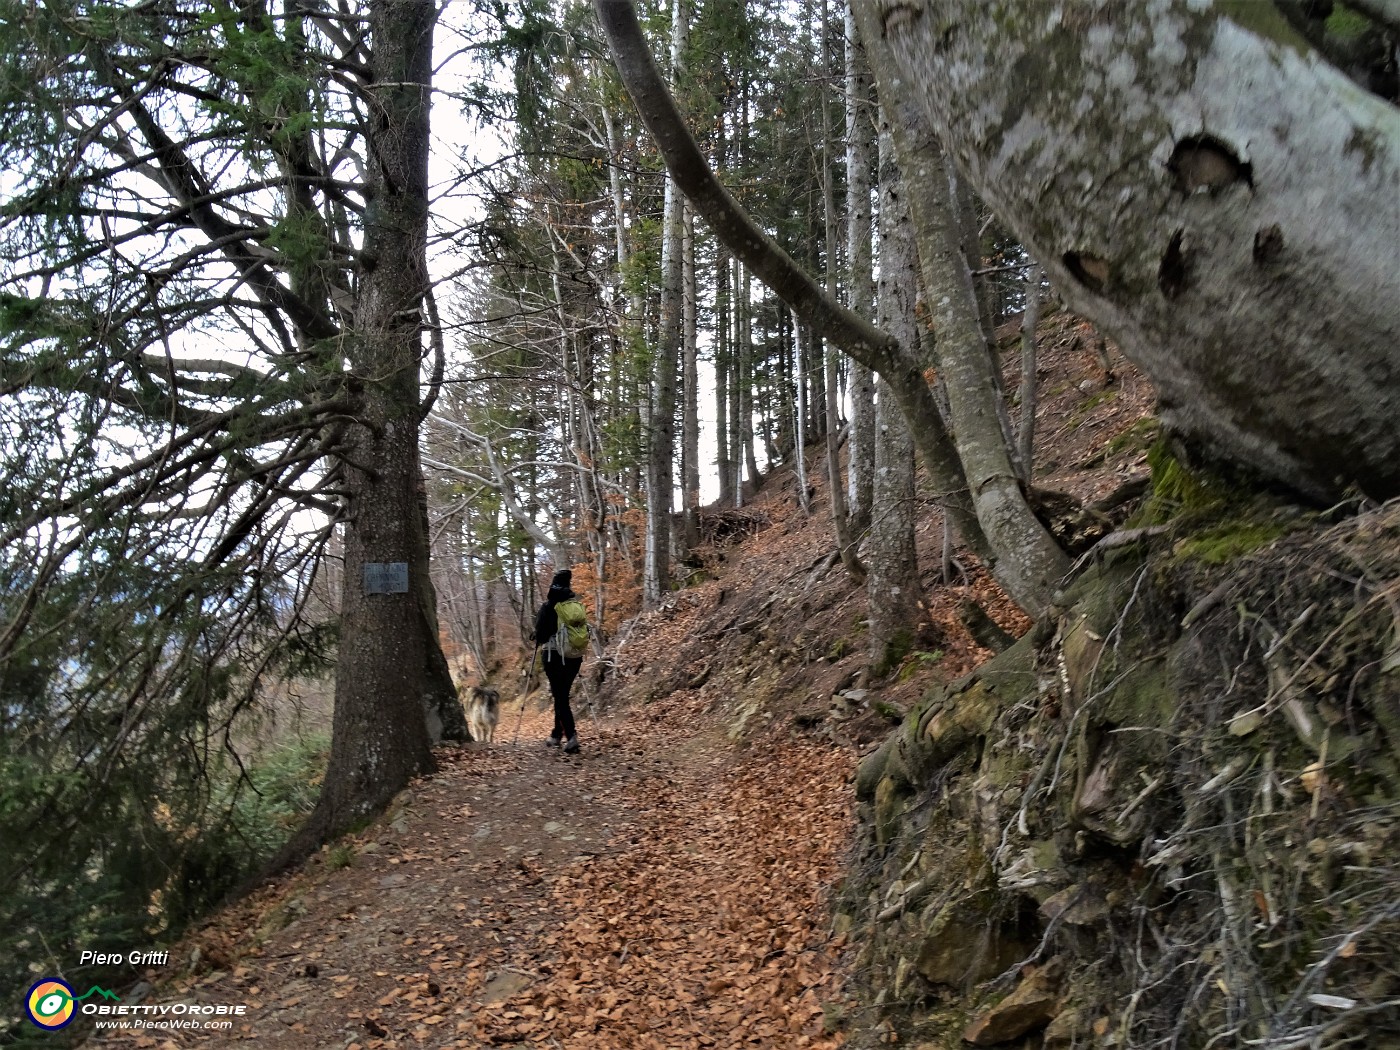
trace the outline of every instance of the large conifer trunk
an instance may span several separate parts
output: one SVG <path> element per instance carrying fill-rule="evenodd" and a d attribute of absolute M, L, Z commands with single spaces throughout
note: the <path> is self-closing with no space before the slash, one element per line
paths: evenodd
<path fill-rule="evenodd" d="M 1376 499 L 1400 494 L 1400 138 L 1400 110 L 1362 90 L 1309 49 L 1268 3 L 1216 4 L 1187 0 L 1152 5 L 1018 0 L 942 0 L 925 4 L 856 0 L 874 8 L 904 74 L 901 81 L 921 102 L 981 194 L 1042 262 L 1072 307 L 1111 333 L 1158 384 L 1165 420 L 1208 452 L 1249 466 L 1316 498 L 1331 499 L 1351 482 Z"/>
<path fill-rule="evenodd" d="M 380 809 L 410 779 L 434 769 L 423 706 L 429 647 L 438 645 L 421 610 L 427 579 L 427 538 L 419 505 L 419 367 L 421 355 L 421 308 L 429 282 L 426 264 L 428 121 L 434 5 L 426 0 L 379 0 L 371 6 L 373 105 L 369 118 L 369 187 L 364 248 L 366 259 L 357 305 L 355 330 L 346 347 L 358 394 L 359 408 L 355 446 L 346 458 L 344 473 L 348 504 L 345 538 L 345 566 L 332 749 L 318 808 L 284 855 L 289 860 Z M 365 563 L 406 563 L 409 567 L 407 593 L 365 593 Z"/>

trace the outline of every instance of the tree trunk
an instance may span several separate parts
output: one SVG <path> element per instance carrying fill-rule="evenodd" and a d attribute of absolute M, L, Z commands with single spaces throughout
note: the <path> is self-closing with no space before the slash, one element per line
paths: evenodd
<path fill-rule="evenodd" d="M 756 447 L 754 422 L 756 384 L 753 347 L 753 291 L 750 273 L 746 267 L 741 267 L 740 306 L 740 407 L 743 426 L 741 433 L 746 474 L 755 486 L 760 476 L 756 460 Z"/>
<path fill-rule="evenodd" d="M 849 273 L 848 307 L 866 319 L 873 316 L 874 286 L 872 255 L 871 176 L 870 144 L 873 138 L 872 104 L 869 73 L 853 12 L 848 2 L 845 14 L 845 104 L 847 199 L 847 253 Z M 852 362 L 849 390 L 851 409 L 848 463 L 850 518 L 849 531 L 856 539 L 870 526 L 871 514 L 875 424 L 873 375 L 869 367 L 859 362 Z"/>
<path fill-rule="evenodd" d="M 684 199 L 673 178 L 667 176 L 663 218 L 662 285 L 658 343 L 653 370 L 653 388 L 648 437 L 647 496 L 647 536 L 643 594 L 644 606 L 654 609 L 670 585 L 674 472 L 676 395 L 683 328 L 683 273 Z M 687 27 L 683 0 L 673 0 L 671 56 L 673 85 L 683 57 Z"/>
<path fill-rule="evenodd" d="M 798 503 L 804 514 L 810 513 L 805 453 L 806 435 L 806 412 L 804 404 L 807 379 L 804 366 L 805 333 L 793 328 L 794 346 L 793 406 L 795 430 L 793 437 Z"/>
<path fill-rule="evenodd" d="M 848 449 L 848 494 L 850 531 L 857 544 L 861 535 L 869 528 L 872 516 L 875 436 L 876 432 L 875 391 L 875 371 L 859 361 L 852 361 L 848 393 L 851 409 Z"/>
<path fill-rule="evenodd" d="M 347 515 L 340 637 L 331 751 L 320 800 L 307 822 L 279 856 L 275 865 L 284 866 L 379 810 L 413 778 L 435 769 L 423 712 L 425 673 L 437 637 L 428 637 L 427 536 L 418 507 L 419 366 L 423 301 L 429 286 L 426 259 L 428 200 L 429 88 L 435 6 L 428 0 L 378 0 L 370 5 L 372 110 L 369 124 L 368 191 L 364 253 L 375 265 L 365 267 L 356 311 L 357 329 L 346 345 L 352 371 L 362 386 L 353 448 L 344 463 Z M 410 569 L 406 593 L 366 593 L 365 564 L 405 562 Z"/>
<path fill-rule="evenodd" d="M 925 115 L 894 90 L 900 79 L 877 27 L 863 21 L 863 38 L 871 42 L 867 51 L 881 96 L 891 100 L 887 108 L 894 149 L 910 195 L 909 204 L 937 341 L 938 363 L 947 391 L 958 452 L 970 489 L 976 512 L 996 559 L 993 569 L 999 581 L 1015 580 L 1009 589 L 1033 616 L 1042 610 L 1070 567 L 1066 554 L 1030 509 L 1013 464 L 996 366 L 984 336 L 969 273 L 957 234 L 958 224 L 945 157 Z"/>
<path fill-rule="evenodd" d="M 848 507 L 847 491 L 841 475 L 839 455 L 839 361 L 837 348 L 814 333 L 813 339 L 822 355 L 825 453 L 832 522 L 839 554 L 843 564 L 854 580 L 859 581 L 865 577 L 865 569 L 859 558 Z M 827 295 L 834 299 L 837 295 L 837 259 L 839 255 L 837 216 L 834 183 L 835 146 L 830 106 L 824 92 L 821 105 L 823 166 L 822 171 L 822 188 L 825 248 L 827 261 Z M 823 30 L 823 71 L 832 65 L 827 43 L 831 35 L 826 30 L 830 17 L 828 0 L 823 0 L 821 10 Z M 848 187 L 848 195 L 857 192 Z M 847 49 L 854 45 L 847 40 Z"/>
<path fill-rule="evenodd" d="M 730 488 L 733 507 L 743 506 L 744 449 L 746 438 L 750 435 L 752 424 L 751 419 L 745 419 L 743 412 L 744 402 L 742 391 L 745 380 L 743 372 L 745 357 L 740 348 L 744 330 L 741 318 L 745 305 L 740 293 L 743 269 L 740 261 L 735 257 L 729 270 L 730 291 L 729 298 L 731 317 L 729 388 L 729 418 L 730 436 L 729 449 L 731 464 Z"/>
<path fill-rule="evenodd" d="M 976 199 L 967 180 L 959 176 L 950 167 L 951 187 L 951 197 L 957 220 L 958 236 L 962 254 L 969 269 L 973 274 L 974 295 L 985 340 L 991 345 L 995 345 L 996 314 L 993 307 L 989 280 L 987 276 L 974 276 L 982 267 L 981 234 L 976 205 Z"/>
<path fill-rule="evenodd" d="M 871 671 L 880 677 L 894 670 L 912 648 L 921 621 L 921 592 L 914 529 L 914 449 L 904 420 L 882 383 L 876 398 L 877 423 L 876 460 L 872 525 L 866 548 L 867 584 Z M 904 186 L 895 162 L 887 131 L 882 129 L 880 140 L 880 274 L 878 286 L 878 309 L 880 326 L 914 354 L 919 344 L 915 315 L 917 259 Z"/>
<path fill-rule="evenodd" d="M 717 251 L 714 272 L 715 301 L 714 348 L 717 467 L 719 478 L 718 505 L 727 508 L 733 504 L 733 459 L 729 418 L 732 365 L 730 313 L 729 257 L 722 249 Z"/>
<path fill-rule="evenodd" d="M 715 177 L 689 133 L 652 60 L 632 6 L 625 0 L 595 0 L 595 8 L 624 82 L 671 172 L 720 240 L 823 337 L 836 341 L 847 353 L 870 366 L 888 382 L 905 416 L 938 498 L 968 545 L 991 563 L 995 560 L 974 511 L 954 445 L 944 427 L 920 362 L 863 317 L 833 301 L 736 203 Z M 1023 575 L 1010 573 L 998 576 L 1013 598 L 1028 608 L 1040 608 L 1046 596 L 1030 587 Z"/>
<path fill-rule="evenodd" d="M 1326 501 L 1353 483 L 1376 500 L 1400 495 L 1400 295 L 1396 294 L 1397 246 L 1400 242 L 1400 112 L 1321 60 L 1270 5 L 1192 1 L 1088 7 L 1035 0 L 949 0 L 926 12 L 856 0 L 881 25 L 899 64 L 901 93 L 922 105 L 984 199 L 1012 226 L 1072 308 L 1095 321 L 1154 379 L 1164 423 L 1202 450 Z"/>
<path fill-rule="evenodd" d="M 1034 451 L 1035 417 L 1037 405 L 1037 338 L 1036 331 L 1039 321 L 1040 294 L 1043 271 L 1039 264 L 1032 264 L 1028 273 L 1022 319 L 1022 341 L 1021 380 L 1019 396 L 1020 418 L 1017 434 L 1017 459 L 1023 485 L 1028 493 L 1032 489 L 1034 471 Z"/>
<path fill-rule="evenodd" d="M 684 545 L 688 551 L 699 544 L 700 473 L 698 461 L 699 445 L 698 349 L 694 221 L 693 212 L 687 205 L 683 221 L 682 278 L 683 310 L 683 385 L 685 394 L 682 415 L 682 481 L 684 516 Z"/>

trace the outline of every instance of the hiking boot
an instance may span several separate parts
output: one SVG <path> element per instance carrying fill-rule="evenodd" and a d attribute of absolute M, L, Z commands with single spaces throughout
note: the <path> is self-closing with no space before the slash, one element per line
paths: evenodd
<path fill-rule="evenodd" d="M 545 742 L 547 747 L 559 747 L 561 743 L 561 737 L 554 735 L 550 735 Z"/>
<path fill-rule="evenodd" d="M 569 737 L 567 741 L 563 746 L 563 753 L 570 754 L 575 754 L 579 752 L 580 748 L 578 737 L 575 735 Z"/>

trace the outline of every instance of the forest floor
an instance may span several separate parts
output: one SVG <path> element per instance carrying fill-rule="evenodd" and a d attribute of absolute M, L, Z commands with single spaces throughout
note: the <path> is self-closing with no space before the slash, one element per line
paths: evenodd
<path fill-rule="evenodd" d="M 127 1030 L 94 1037 L 92 1047 L 221 1048 L 250 1042 L 301 1050 L 518 1046 L 578 1050 L 835 1047 L 870 1019 L 842 991 L 845 933 L 833 928 L 831 904 L 856 827 L 851 778 L 857 763 L 931 684 L 964 675 L 988 655 L 964 628 L 958 609 L 973 600 L 1009 633 L 1020 634 L 1029 624 L 966 553 L 952 584 L 941 580 L 942 520 L 931 500 L 916 529 L 927 617 L 919 648 L 888 679 L 868 681 L 863 592 L 834 559 L 819 449 L 808 449 L 808 509 L 802 509 L 793 470 L 776 471 L 741 511 L 715 512 L 690 585 L 629 625 L 609 646 L 606 682 L 592 660 L 574 691 L 583 751 L 573 758 L 543 746 L 549 718 L 532 696 L 515 740 L 516 705 L 503 710 L 495 745 L 440 749 L 440 773 L 413 786 L 375 824 L 318 854 L 306 867 L 224 910 L 172 948 L 170 965 L 149 975 L 143 1002 L 247 1006 L 230 1031 Z M 1038 480 L 1087 504 L 1144 473 L 1152 389 L 1078 318 L 1057 313 L 1041 325 Z M 998 331 L 1010 386 L 1015 383 L 1015 330 Z"/>
<path fill-rule="evenodd" d="M 197 974 L 158 979 L 145 1002 L 247 1005 L 230 1032 L 131 1030 L 93 1040 L 98 1047 L 227 1047 L 250 1042 L 282 1048 L 479 1047 L 502 1045 L 591 1048 L 835 1047 L 842 1009 L 836 962 L 842 938 L 832 935 L 826 903 L 850 829 L 852 752 L 828 743 L 765 736 L 737 749 L 693 701 L 663 702 L 580 723 L 581 754 L 570 757 L 543 746 L 549 723 L 534 694 L 526 706 L 518 742 L 512 742 L 519 707 L 504 710 L 496 744 L 441 751 L 442 771 L 411 789 L 371 828 L 320 854 L 306 870 L 236 905 L 178 947 L 168 971 Z"/>

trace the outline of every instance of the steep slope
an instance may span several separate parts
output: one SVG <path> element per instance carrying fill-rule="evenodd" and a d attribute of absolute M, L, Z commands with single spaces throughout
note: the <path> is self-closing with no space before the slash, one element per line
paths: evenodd
<path fill-rule="evenodd" d="M 885 1009 L 881 1029 L 861 1032 L 863 1046 L 894 1030 L 926 1047 L 1013 1045 L 1019 1047 L 1400 1046 L 1400 978 L 1393 965 L 1400 904 L 1400 506 L 1384 507 L 1337 522 L 1284 507 L 1242 509 L 1223 503 L 1205 520 L 1171 519 L 1150 536 L 1148 550 L 1112 550 L 1067 589 L 1060 606 L 1014 647 L 948 688 L 931 690 L 859 772 L 862 836 L 842 904 L 862 944 L 857 967 L 864 996 Z"/>
<path fill-rule="evenodd" d="M 1391 961 L 1400 915 L 1400 510 L 1353 501 L 1320 514 L 1260 491 L 1249 478 L 1214 477 L 1203 464 L 1186 471 L 1141 412 L 1144 389 L 1084 325 L 1063 314 L 1048 325 L 1037 477 L 1109 512 L 1107 523 L 1052 495 L 1041 509 L 1082 557 L 1053 612 L 1032 626 L 1010 610 L 975 566 L 953 587 L 934 579 L 942 528 L 932 508 L 919 533 L 929 619 L 925 645 L 887 682 L 865 680 L 861 596 L 831 557 L 818 482 L 812 523 L 798 513 L 791 478 L 777 474 L 744 516 L 718 515 L 715 528 L 754 532 L 739 548 L 710 550 L 704 566 L 717 575 L 638 623 L 617 654 L 624 695 L 638 701 L 679 693 L 722 715 L 736 737 L 767 724 L 837 740 L 865 755 L 857 783 L 861 820 L 837 920 L 856 943 L 853 993 L 862 1006 L 847 1028 L 853 1045 L 1069 1047 L 1341 1046 L 1400 1047 L 1400 980 Z M 1022 641 L 995 659 L 970 638 L 957 612 L 971 598 Z M 1119 506 L 1116 494 L 1146 496 Z"/>
<path fill-rule="evenodd" d="M 705 543 L 695 554 L 694 582 L 668 599 L 662 609 L 638 618 L 608 647 L 616 668 L 607 690 L 611 704 L 640 702 L 686 690 L 728 719 L 737 736 L 751 725 L 787 722 L 862 746 L 874 740 L 933 683 L 957 679 L 992 655 L 967 629 L 965 607 L 973 601 L 1001 630 L 1020 637 L 1031 625 L 976 562 L 960 549 L 953 551 L 953 581 L 943 582 L 943 519 L 934 501 L 923 495 L 917 544 L 927 621 L 919 625 L 920 647 L 885 681 L 868 681 L 865 591 L 851 581 L 835 556 L 822 451 L 808 448 L 809 511 L 800 510 L 793 469 L 776 469 L 742 510 L 702 510 Z M 1062 311 L 1042 321 L 1039 337 L 1036 483 L 1041 512 L 1072 547 L 1091 543 L 1127 513 L 1125 500 L 1142 494 L 1147 475 L 1146 452 L 1154 437 L 1151 386 L 1083 321 Z M 999 330 L 1009 389 L 1019 384 L 1019 319 Z M 1111 503 L 1100 516 L 1084 509 L 1100 501 Z"/>
<path fill-rule="evenodd" d="M 989 659 L 963 623 L 965 602 L 973 601 L 1007 632 L 1020 635 L 1030 627 L 977 565 L 959 552 L 955 582 L 941 582 L 942 522 L 931 504 L 918 533 L 928 618 L 921 648 L 884 681 L 866 675 L 865 598 L 834 559 L 822 479 L 813 475 L 809 514 L 800 510 L 791 470 L 777 470 L 742 510 L 706 511 L 707 540 L 691 585 L 627 628 L 577 688 L 585 752 L 573 762 L 543 751 L 544 717 L 532 703 L 516 742 L 514 708 L 507 708 L 495 747 L 442 750 L 443 772 L 404 794 L 385 818 L 320 854 L 309 867 L 224 912 L 173 949 L 170 963 L 136 993 L 147 1004 L 247 1004 L 248 1010 L 228 1032 L 108 1031 L 99 1044 L 221 1047 L 248 1040 L 290 1048 L 496 1045 L 630 1048 L 833 1046 L 880 1036 L 887 1023 L 865 916 L 850 901 L 868 881 L 870 833 L 855 822 L 854 770 L 924 698 Z M 1047 485 L 1091 502 L 1144 473 L 1150 389 L 1081 323 L 1063 313 L 1044 323 L 1039 447 Z M 1080 528 L 1066 500 L 1045 501 L 1065 530 Z M 865 960 L 850 991 L 842 975 L 855 958 Z M 861 954 L 841 951 L 854 934 Z M 862 841 L 862 860 L 843 860 Z"/>

